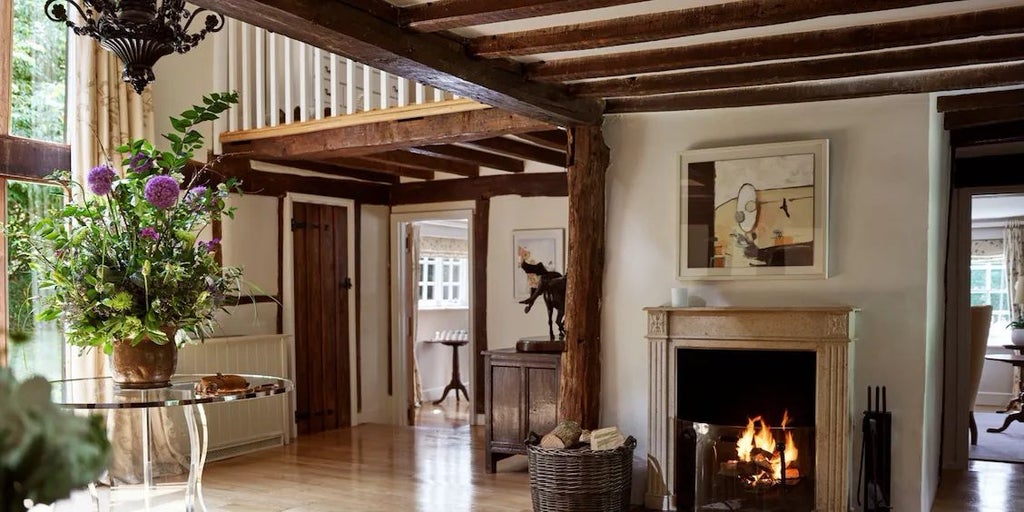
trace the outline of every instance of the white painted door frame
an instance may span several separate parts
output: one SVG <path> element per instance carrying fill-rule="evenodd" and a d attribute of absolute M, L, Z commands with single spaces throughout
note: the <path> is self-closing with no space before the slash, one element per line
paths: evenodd
<path fill-rule="evenodd" d="M 354 200 L 293 193 L 287 193 L 283 200 L 281 229 L 283 249 L 282 254 L 282 329 L 284 334 L 289 335 L 288 350 L 288 365 L 291 379 L 295 379 L 295 336 L 294 285 L 294 240 L 291 228 L 294 203 L 302 203 L 344 207 L 348 209 L 347 219 L 348 275 L 355 284 L 359 277 L 355 271 L 355 236 L 356 232 L 355 219 L 355 204 Z M 354 287 L 350 290 L 348 330 L 349 334 L 350 416 L 352 425 L 358 425 L 358 409 L 356 344 L 358 340 L 356 329 L 356 302 L 358 298 L 354 291 L 358 288 Z M 296 406 L 295 393 L 289 393 L 292 413 L 290 437 L 296 437 L 297 427 L 294 417 Z"/>
<path fill-rule="evenodd" d="M 467 275 L 472 283 L 473 270 L 473 218 L 474 210 L 471 208 L 446 210 L 392 213 L 390 224 L 391 267 L 392 341 L 392 374 L 396 380 L 392 413 L 392 423 L 398 425 L 406 425 L 407 406 L 409 402 L 409 383 L 405 382 L 407 369 L 411 363 L 406 356 L 406 348 L 403 343 L 405 339 L 406 324 L 402 320 L 405 307 L 414 306 L 403 304 L 402 284 L 406 278 L 402 259 L 406 246 L 403 225 L 412 222 L 432 220 L 467 220 L 469 256 Z M 469 333 L 472 340 L 475 330 L 473 311 L 476 291 L 471 284 L 469 291 L 470 310 L 469 315 Z M 474 354 L 470 354 L 468 379 L 471 384 L 476 382 L 476 372 L 483 370 L 476 367 Z M 476 424 L 475 401 L 470 397 L 470 413 L 471 423 Z M 475 344 L 471 343 L 468 347 L 472 350 Z M 483 392 L 473 388 L 474 393 Z"/>

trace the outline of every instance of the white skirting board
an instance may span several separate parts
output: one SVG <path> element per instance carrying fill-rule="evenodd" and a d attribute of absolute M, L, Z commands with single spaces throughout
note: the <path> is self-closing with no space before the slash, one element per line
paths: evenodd
<path fill-rule="evenodd" d="M 208 459 L 217 460 L 284 444 L 289 441 L 290 405 L 286 394 L 272 397 L 238 402 L 214 403 L 205 405 L 209 435 Z M 254 335 L 206 339 L 204 343 L 187 346 L 179 352 L 178 373 L 211 375 L 216 373 L 247 374 L 264 375 L 288 378 L 287 335 Z"/>

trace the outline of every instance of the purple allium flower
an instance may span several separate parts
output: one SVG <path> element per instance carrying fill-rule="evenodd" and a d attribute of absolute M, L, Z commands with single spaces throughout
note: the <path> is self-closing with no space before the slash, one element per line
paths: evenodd
<path fill-rule="evenodd" d="M 129 163 L 130 169 L 134 172 L 146 172 L 152 169 L 154 165 L 154 163 L 152 159 L 143 153 L 139 152 L 134 154 Z"/>
<path fill-rule="evenodd" d="M 184 202 L 191 205 L 197 203 L 205 197 L 207 190 L 206 186 L 199 185 L 192 188 L 186 193 L 185 197 Z"/>
<path fill-rule="evenodd" d="M 160 236 L 158 232 L 152 227 L 147 227 L 140 230 L 139 235 L 140 238 L 148 238 L 154 240 L 154 241 L 159 240 Z"/>
<path fill-rule="evenodd" d="M 159 209 L 166 209 L 175 205 L 178 199 L 179 186 L 177 181 L 170 176 L 164 175 L 155 175 L 148 180 L 146 184 L 144 193 L 146 200 Z"/>
<path fill-rule="evenodd" d="M 91 192 L 97 195 L 106 195 L 110 193 L 112 189 L 113 181 L 117 178 L 117 174 L 108 164 L 101 164 L 91 169 L 87 176 L 87 184 Z"/>
<path fill-rule="evenodd" d="M 199 241 L 197 245 L 202 248 L 203 248 L 208 252 L 213 252 L 220 243 L 220 238 L 214 238 L 208 242 Z"/>

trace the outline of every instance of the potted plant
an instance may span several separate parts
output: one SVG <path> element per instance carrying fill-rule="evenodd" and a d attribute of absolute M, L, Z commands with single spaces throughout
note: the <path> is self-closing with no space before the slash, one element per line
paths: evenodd
<path fill-rule="evenodd" d="M 237 191 L 238 183 L 232 178 L 216 185 L 202 182 L 205 168 L 185 176 L 195 151 L 203 145 L 203 135 L 193 127 L 200 123 L 213 120 L 238 100 L 235 92 L 204 96 L 203 103 L 170 120 L 175 132 L 163 135 L 170 143 L 171 151 L 158 151 L 149 140 L 133 140 L 115 150 L 123 156 L 124 175 L 120 177 L 110 164 L 100 164 L 88 173 L 83 202 L 69 204 L 51 212 L 34 227 L 35 239 L 44 246 L 35 252 L 35 264 L 44 281 L 43 308 L 37 317 L 42 321 L 62 320 L 68 344 L 88 348 L 96 347 L 111 355 L 113 380 L 122 387 L 145 388 L 166 386 L 176 367 L 178 345 L 210 334 L 214 326 L 214 315 L 228 295 L 238 294 L 241 270 L 220 265 L 214 255 L 219 239 L 198 240 L 198 234 L 213 220 L 225 215 L 233 218 L 233 208 L 226 208 L 225 199 L 230 191 Z M 66 172 L 57 172 L 52 178 L 67 187 L 79 187 Z"/>
<path fill-rule="evenodd" d="M 1011 340 L 1014 345 L 1024 346 L 1024 317 L 1019 317 L 1016 319 L 1011 321 L 1007 326 L 1012 329 L 1011 331 Z"/>
<path fill-rule="evenodd" d="M 49 504 L 68 497 L 73 490 L 81 488 L 93 481 L 106 467 L 109 459 L 110 449 L 100 416 L 79 417 L 55 407 L 50 400 L 51 386 L 44 378 L 36 377 L 19 384 L 8 368 L 0 367 L 0 512 L 24 512 L 26 499 L 36 504 Z"/>

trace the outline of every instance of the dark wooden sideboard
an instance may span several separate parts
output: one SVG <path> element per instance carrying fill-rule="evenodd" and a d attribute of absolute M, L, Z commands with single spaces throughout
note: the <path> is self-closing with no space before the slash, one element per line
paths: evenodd
<path fill-rule="evenodd" d="M 498 349 L 483 352 L 485 359 L 485 400 L 486 472 L 496 472 L 497 462 L 512 455 L 527 453 L 524 441 L 531 430 L 542 435 L 553 429 L 557 423 L 561 353 L 517 352 L 513 349 Z"/>

